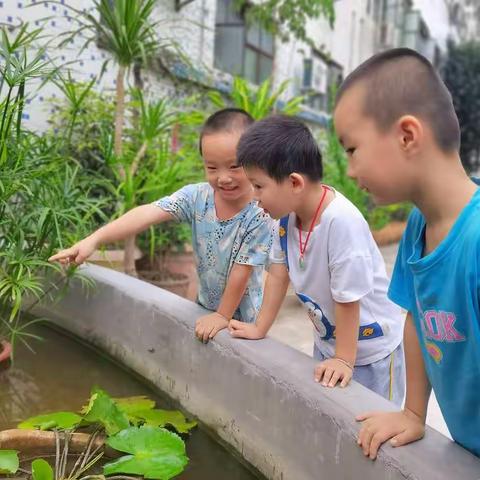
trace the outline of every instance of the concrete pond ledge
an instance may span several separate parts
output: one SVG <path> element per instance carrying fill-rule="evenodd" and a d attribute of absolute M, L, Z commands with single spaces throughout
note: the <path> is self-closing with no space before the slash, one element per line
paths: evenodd
<path fill-rule="evenodd" d="M 79 281 L 75 281 L 62 300 L 54 304 L 37 305 L 33 313 L 47 317 L 60 326 L 105 351 L 117 360 L 148 380 L 175 400 L 188 412 L 196 416 L 268 478 L 273 480 L 362 479 L 480 480 L 480 460 L 436 431 L 428 428 L 424 440 L 401 448 L 383 447 L 376 462 L 366 459 L 356 442 L 359 427 L 354 420 L 356 414 L 366 411 L 392 409 L 390 403 L 355 382 L 346 388 L 326 389 L 313 381 L 314 359 L 272 339 L 253 341 L 234 339 L 224 330 L 205 346 L 194 337 L 195 319 L 207 312 L 197 305 L 142 281 L 102 267 L 90 265 L 81 270 L 95 281 L 95 287 L 86 292 Z"/>

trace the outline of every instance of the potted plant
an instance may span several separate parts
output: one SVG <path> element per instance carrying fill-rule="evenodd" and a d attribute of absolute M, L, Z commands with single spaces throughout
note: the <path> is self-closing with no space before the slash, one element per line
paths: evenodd
<path fill-rule="evenodd" d="M 0 363 L 4 362 L 9 360 L 12 352 L 12 348 L 11 343 L 6 340 L 0 340 Z"/>
<path fill-rule="evenodd" d="M 113 3 L 109 0 L 94 0 L 92 9 L 80 9 L 65 5 L 76 14 L 76 20 L 79 25 L 78 29 L 68 33 L 62 44 L 69 42 L 74 36 L 85 38 L 85 45 L 95 42 L 109 53 L 110 58 L 117 66 L 112 152 L 115 159 L 116 175 L 124 187 L 131 183 L 137 169 L 150 145 L 152 138 L 148 138 L 149 134 L 157 135 L 154 130 L 142 131 L 143 138 L 139 149 L 131 156 L 129 150 L 131 143 L 126 137 L 129 129 L 128 108 L 129 103 L 125 84 L 129 74 L 133 71 L 137 87 L 142 85 L 140 70 L 168 47 L 173 41 L 158 37 L 160 21 L 155 19 L 154 11 L 157 0 L 118 0 Z M 125 273 L 135 276 L 135 259 L 137 251 L 134 237 L 125 239 L 123 257 Z M 143 127 L 142 121 L 137 125 L 135 119 L 138 113 L 133 112 L 133 128 Z"/>
<path fill-rule="evenodd" d="M 159 287 L 191 300 L 195 300 L 197 293 L 197 282 L 195 262 L 192 249 L 189 243 L 191 236 L 189 225 L 173 222 L 169 222 L 151 229 L 144 241 L 140 240 L 140 244 L 144 246 L 145 251 L 150 252 L 137 262 L 138 277 L 147 281 Z"/>
<path fill-rule="evenodd" d="M 113 218 L 116 212 L 118 196 L 116 189 L 117 178 L 112 166 L 114 156 L 109 153 L 109 145 L 112 141 L 115 107 L 114 96 L 107 92 L 96 92 L 93 87 L 96 77 L 88 83 L 75 81 L 69 70 L 65 75 L 59 74 L 55 83 L 63 94 L 63 98 L 56 97 L 49 100 L 55 109 L 50 120 L 54 132 L 64 130 L 67 124 L 67 137 L 65 148 L 66 153 L 77 161 L 83 171 L 87 174 L 94 172 L 103 179 L 103 183 L 99 183 L 90 191 L 93 197 L 99 199 L 106 199 L 103 211 L 108 218 Z M 98 250 L 90 257 L 88 261 L 119 271 L 124 271 L 124 261 L 125 253 L 122 244 L 117 247 L 110 246 Z M 141 251 L 136 247 L 134 255 L 135 260 L 139 259 L 142 255 Z"/>
<path fill-rule="evenodd" d="M 111 220 L 138 205 L 152 202 L 179 189 L 187 183 L 200 180 L 203 176 L 198 151 L 198 128 L 204 119 L 195 112 L 176 112 L 171 104 L 164 99 L 146 102 L 142 90 L 131 89 L 127 106 L 129 125 L 125 130 L 121 157 L 115 156 L 113 126 L 113 109 L 104 107 L 109 103 L 109 94 L 100 94 L 90 89 L 88 85 L 77 83 L 68 77 L 61 86 L 68 93 L 66 102 L 62 102 L 53 122 L 54 127 L 70 122 L 70 118 L 75 114 L 77 121 L 69 136 L 71 152 L 86 171 L 100 171 L 105 180 L 104 184 L 92 192 L 95 197 L 103 198 L 110 207 L 107 211 Z M 134 258 L 136 262 L 145 257 L 139 264 L 143 271 L 142 277 L 158 284 L 158 278 L 162 278 L 161 286 L 192 299 L 196 299 L 195 278 L 195 267 L 191 248 L 183 246 L 184 239 L 188 241 L 189 234 L 185 235 L 185 226 L 160 226 L 150 234 L 133 239 L 135 245 Z M 125 249 L 120 246 L 106 246 L 90 256 L 89 261 L 120 271 L 125 271 L 124 253 Z M 75 113 L 76 98 L 83 97 L 83 107 Z M 159 273 L 159 269 L 171 272 L 172 276 L 165 282 L 168 273 Z M 182 276 L 184 269 L 188 274 L 188 279 Z M 127 273 L 137 275 L 135 268 Z"/>
<path fill-rule="evenodd" d="M 182 125 L 183 131 L 169 132 L 156 142 L 156 147 L 149 154 L 149 161 L 143 163 L 137 172 L 137 181 L 142 183 L 137 192 L 142 203 L 151 203 L 174 192 L 189 183 L 193 183 L 203 179 L 203 170 L 198 151 L 198 132 L 194 127 L 200 122 L 196 112 L 189 113 L 181 112 L 174 117 L 175 124 Z M 192 248 L 190 244 L 191 236 L 190 226 L 172 221 L 152 228 L 139 237 L 139 243 L 146 256 L 137 263 L 140 277 L 157 285 L 192 300 L 196 299 L 197 289 L 196 267 Z M 177 134 L 180 139 L 176 139 Z"/>

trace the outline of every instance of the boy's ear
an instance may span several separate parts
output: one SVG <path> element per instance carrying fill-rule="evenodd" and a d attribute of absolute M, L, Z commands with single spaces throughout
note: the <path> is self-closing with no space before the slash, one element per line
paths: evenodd
<path fill-rule="evenodd" d="M 417 150 L 418 147 L 422 142 L 424 138 L 424 129 L 422 123 L 417 117 L 410 115 L 403 115 L 398 121 L 398 132 L 401 149 L 407 153 L 412 153 Z"/>
<path fill-rule="evenodd" d="M 304 177 L 300 174 L 294 172 L 289 175 L 289 181 L 294 191 L 298 191 L 303 190 L 303 189 L 305 185 L 305 181 Z"/>

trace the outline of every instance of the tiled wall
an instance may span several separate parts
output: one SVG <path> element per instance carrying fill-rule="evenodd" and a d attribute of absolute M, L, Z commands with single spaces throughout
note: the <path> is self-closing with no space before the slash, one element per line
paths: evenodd
<path fill-rule="evenodd" d="M 179 13 L 175 12 L 173 0 L 160 0 L 155 9 L 155 18 L 162 21 L 158 27 L 158 38 L 169 37 L 175 41 L 198 68 L 213 68 L 213 48 L 214 36 L 215 0 L 197 0 L 186 6 Z M 56 2 L 44 2 L 40 3 L 36 0 L 0 0 L 0 24 L 18 26 L 21 21 L 30 23 L 31 28 L 43 26 L 46 35 L 51 36 L 65 35 L 79 27 L 78 16 L 69 6 L 82 10 L 91 9 L 93 2 L 89 0 L 60 0 Z M 86 38 L 78 34 L 62 48 L 58 48 L 58 40 L 52 44 L 47 54 L 58 66 L 63 65 L 64 70 L 70 69 L 74 78 L 81 81 L 89 81 L 99 75 L 105 61 L 110 58 L 108 54 L 96 46 L 95 42 L 91 42 L 87 48 L 81 51 Z M 52 113 L 54 108 L 49 100 L 61 94 L 58 89 L 50 82 L 38 91 L 41 79 L 29 83 L 26 89 L 28 96 L 24 112 L 24 125 L 28 128 L 39 130 L 45 129 L 47 117 Z M 156 95 L 175 95 L 174 86 L 158 72 L 150 72 L 146 81 L 151 92 Z M 111 60 L 102 78 L 96 80 L 97 88 L 111 91 L 115 90 L 116 66 Z"/>

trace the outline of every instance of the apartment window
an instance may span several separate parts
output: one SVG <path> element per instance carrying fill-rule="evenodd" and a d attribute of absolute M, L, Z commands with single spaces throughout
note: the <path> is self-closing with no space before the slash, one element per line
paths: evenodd
<path fill-rule="evenodd" d="M 215 31 L 215 44 L 214 55 L 216 68 L 234 75 L 241 75 L 253 83 L 258 84 L 270 76 L 273 67 L 274 47 L 274 40 L 272 35 L 257 24 L 252 23 L 247 26 L 243 14 L 234 9 L 234 0 L 218 0 Z"/>

